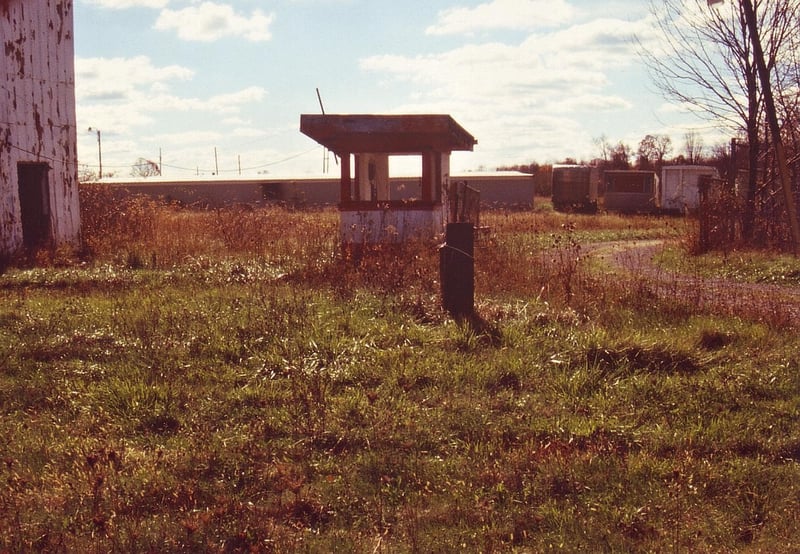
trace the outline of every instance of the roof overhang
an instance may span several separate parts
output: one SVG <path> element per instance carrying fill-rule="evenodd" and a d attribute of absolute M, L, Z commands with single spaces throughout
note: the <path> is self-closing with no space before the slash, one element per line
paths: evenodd
<path fill-rule="evenodd" d="M 429 151 L 447 152 L 458 151 L 472 151 L 477 140 L 457 123 L 451 116 L 442 114 L 400 115 L 376 115 L 302 114 L 301 118 L 300 131 L 337 154 L 356 153 L 387 153 L 400 154 L 419 153 Z"/>

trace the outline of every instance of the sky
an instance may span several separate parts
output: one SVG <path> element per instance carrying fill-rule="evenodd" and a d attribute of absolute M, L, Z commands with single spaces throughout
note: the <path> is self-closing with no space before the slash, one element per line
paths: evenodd
<path fill-rule="evenodd" d="M 473 152 L 453 152 L 451 173 L 493 169 L 502 166 L 592 159 L 599 156 L 598 137 L 636 147 L 646 134 L 668 134 L 673 140 L 673 155 L 681 152 L 686 132 L 693 130 L 703 135 L 707 147 L 717 140 L 707 122 L 666 101 L 655 89 L 640 58 L 634 36 L 647 45 L 654 29 L 644 0 L 106 0 L 75 0 L 76 90 L 79 160 L 83 170 L 98 171 L 98 129 L 104 174 L 127 178 L 140 157 L 161 164 L 163 177 L 224 176 L 308 176 L 338 171 L 323 147 L 299 131 L 301 113 L 321 113 L 318 90 L 326 113 L 448 113 L 479 141 Z M 393 160 L 392 174 L 413 173 L 418 160 Z"/>

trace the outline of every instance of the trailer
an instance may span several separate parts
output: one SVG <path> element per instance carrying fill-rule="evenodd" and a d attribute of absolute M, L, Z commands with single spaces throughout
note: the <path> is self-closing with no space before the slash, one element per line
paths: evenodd
<path fill-rule="evenodd" d="M 700 198 L 698 185 L 702 177 L 717 178 L 717 172 L 714 167 L 697 165 L 677 165 L 663 167 L 661 174 L 660 189 L 660 197 L 659 208 L 666 213 L 690 213 L 698 210 Z"/>
<path fill-rule="evenodd" d="M 653 213 L 658 209 L 659 189 L 659 179 L 655 172 L 636 170 L 611 170 L 604 173 L 605 194 L 604 199 L 605 210 L 625 213 Z"/>
<path fill-rule="evenodd" d="M 551 180 L 552 200 L 554 209 L 558 211 L 574 211 L 590 213 L 596 213 L 598 196 L 597 187 L 597 169 L 586 165 L 577 165 L 557 164 L 552 166 Z"/>

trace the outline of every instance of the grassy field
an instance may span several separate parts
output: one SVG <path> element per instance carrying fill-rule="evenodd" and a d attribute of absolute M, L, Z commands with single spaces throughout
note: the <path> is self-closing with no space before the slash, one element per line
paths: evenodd
<path fill-rule="evenodd" d="M 722 318 L 700 311 L 686 298 L 660 299 L 642 278 L 625 278 L 583 262 L 587 243 L 634 238 L 680 238 L 693 232 L 684 220 L 563 215 L 546 210 L 482 214 L 491 231 L 476 248 L 476 305 L 479 323 L 455 323 L 440 310 L 436 245 L 418 244 L 365 257 L 359 264 L 341 260 L 336 238 L 337 212 L 233 209 L 198 212 L 143 201 L 115 204 L 100 191 L 84 191 L 85 248 L 81 252 L 40 253 L 37 266 L 9 268 L 0 279 L 0 552 L 539 552 L 543 551 L 788 552 L 800 550 L 800 356 L 796 330 L 764 320 Z"/>

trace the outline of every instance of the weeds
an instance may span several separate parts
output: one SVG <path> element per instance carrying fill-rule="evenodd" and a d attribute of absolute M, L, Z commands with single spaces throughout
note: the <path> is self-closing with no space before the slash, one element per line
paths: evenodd
<path fill-rule="evenodd" d="M 435 245 L 414 244 L 343 262 L 335 236 L 336 212 L 295 212 L 276 208 L 197 211 L 135 199 L 87 219 L 83 259 L 38 269 L 10 267 L 0 280 L 0 551 L 318 552 L 585 551 L 792 551 L 800 548 L 797 520 L 800 437 L 797 414 L 800 385 L 796 336 L 787 328 L 709 313 L 693 298 L 663 299 L 663 274 L 608 275 L 588 261 L 609 237 L 675 237 L 677 223 L 649 218 L 579 217 L 547 212 L 486 214 L 489 238 L 476 247 L 476 320 L 457 323 L 446 318 L 439 306 Z M 93 210 L 108 200 L 97 191 Z"/>

